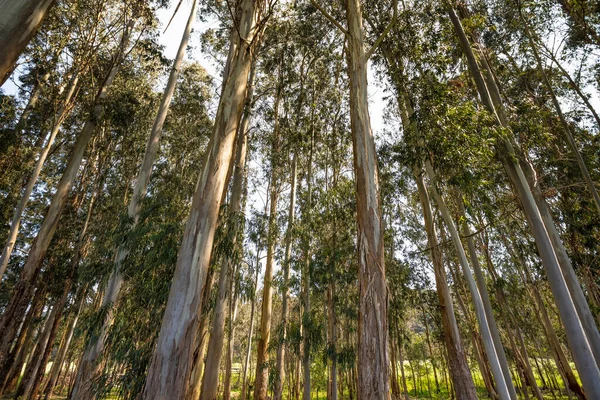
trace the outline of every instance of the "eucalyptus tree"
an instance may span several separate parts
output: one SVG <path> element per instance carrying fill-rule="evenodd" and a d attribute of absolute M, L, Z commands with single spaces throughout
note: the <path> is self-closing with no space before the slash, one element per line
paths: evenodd
<path fill-rule="evenodd" d="M 174 62 L 159 107 L 147 144 L 145 153 L 135 183 L 132 195 L 127 210 L 128 218 L 132 226 L 136 224 L 140 214 L 141 202 L 146 193 L 155 157 L 158 149 L 163 127 L 174 91 L 197 12 L 197 1 L 193 0 L 190 12 Z M 121 265 L 128 254 L 127 243 L 121 243 L 116 251 L 114 270 L 109 278 L 102 303 L 103 307 L 108 310 L 99 333 L 89 343 L 84 356 L 78 367 L 77 379 L 73 388 L 72 396 L 83 399 L 91 397 L 91 383 L 96 377 L 98 373 L 97 361 L 104 348 L 104 342 L 107 331 L 112 323 L 112 313 L 110 309 L 118 299 L 124 278 L 121 272 Z"/>
<path fill-rule="evenodd" d="M 19 2 L 5 1 L 0 5 L 3 10 L 2 16 L 0 18 L 0 46 L 3 50 L 0 59 L 0 85 L 4 83 L 14 68 L 14 64 L 40 26 L 54 2 L 54 0 L 28 0 Z"/>
<path fill-rule="evenodd" d="M 199 305 L 205 285 L 219 209 L 221 204 L 229 166 L 233 157 L 234 140 L 242 114 L 251 62 L 273 7 L 272 3 L 241 0 L 236 2 L 233 25 L 230 29 L 230 48 L 224 75 L 224 84 L 215 121 L 213 135 L 209 144 L 188 218 L 164 316 L 142 397 L 146 399 L 186 398 L 190 384 L 193 348 L 197 334 Z"/>
<path fill-rule="evenodd" d="M 0 328 L 3 338 L 0 348 L 0 364 L 3 363 L 23 317 L 23 313 L 29 302 L 35 280 L 39 273 L 42 261 L 57 227 L 69 193 L 80 166 L 88 144 L 102 115 L 103 108 L 108 89 L 114 80 L 129 49 L 130 39 L 137 17 L 132 15 L 126 21 L 119 43 L 114 51 L 112 59 L 99 87 L 88 118 L 76 140 L 71 155 L 39 231 L 31 247 L 26 261 L 22 269 L 19 280 L 14 289 L 9 304 L 5 310 L 0 321 Z"/>

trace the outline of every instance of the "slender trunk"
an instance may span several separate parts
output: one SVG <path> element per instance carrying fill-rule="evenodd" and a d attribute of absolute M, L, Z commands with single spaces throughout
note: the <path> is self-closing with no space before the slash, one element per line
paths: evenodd
<path fill-rule="evenodd" d="M 85 284 L 80 287 L 74 305 L 73 315 L 70 319 L 65 333 L 63 342 L 60 347 L 54 361 L 48 382 L 44 391 L 45 394 L 44 399 L 49 400 L 52 396 L 53 391 L 58 379 L 67 354 L 80 313 L 85 301 L 87 289 L 87 285 Z"/>
<path fill-rule="evenodd" d="M 422 304 L 422 310 L 424 321 L 425 328 L 426 338 L 429 354 L 434 375 L 434 379 L 436 387 L 436 395 L 440 392 L 439 382 L 438 377 L 437 370 L 434 359 L 435 359 L 435 355 L 434 355 L 431 343 L 429 328 L 429 324 L 428 324 L 424 306 Z M 427 357 L 425 357 L 425 361 L 427 364 Z"/>
<path fill-rule="evenodd" d="M 475 400 L 477 396 L 472 376 L 467 363 L 465 352 L 460 335 L 447 282 L 447 278 L 435 229 L 430 200 L 423 179 L 422 173 L 419 169 L 415 169 L 415 177 L 417 184 L 419 196 L 423 211 L 425 225 L 431 257 L 434 268 L 436 286 L 439 306 L 441 310 L 442 324 L 444 331 L 444 340 L 448 351 L 449 367 L 457 398 Z"/>
<path fill-rule="evenodd" d="M 499 396 L 501 400 L 508 400 L 512 398 L 495 348 L 493 340 L 481 295 L 471 273 L 468 261 L 457 229 L 446 205 L 438 191 L 435 184 L 435 177 L 433 169 L 429 161 L 426 161 L 426 170 L 431 182 L 431 189 L 434 197 L 437 203 L 445 223 L 448 229 L 453 243 L 475 308 L 475 312 L 492 372 L 495 381 Z"/>
<path fill-rule="evenodd" d="M 259 250 L 257 245 L 256 275 L 255 276 L 252 300 L 251 299 L 251 304 L 250 325 L 247 338 L 247 346 L 245 360 L 244 364 L 242 386 L 240 400 L 246 400 L 248 381 L 249 366 L 250 362 L 252 344 L 252 340 L 254 324 L 255 315 L 258 279 L 260 270 L 259 254 L 260 254 Z"/>
<path fill-rule="evenodd" d="M 190 385 L 193 349 L 198 329 L 198 307 L 204 291 L 207 272 L 211 258 L 212 246 L 228 170 L 233 157 L 235 136 L 242 114 L 249 72 L 255 48 L 265 24 L 259 18 L 264 6 L 263 2 L 241 0 L 235 12 L 237 23 L 231 31 L 231 44 L 223 90 L 215 121 L 214 130 L 193 200 L 179 254 L 160 333 L 150 366 L 142 398 L 147 400 L 156 399 L 187 398 Z"/>
<path fill-rule="evenodd" d="M 365 53 L 362 20 L 362 12 L 359 0 L 346 0 L 346 9 L 348 52 L 348 70 L 350 85 L 350 112 L 354 159 L 354 169 L 356 182 L 359 282 L 359 295 L 360 301 L 358 331 L 359 335 L 358 346 L 358 397 L 366 399 L 387 399 L 389 395 L 389 373 L 387 315 L 387 291 L 385 273 L 383 227 L 378 189 L 379 185 L 377 161 L 368 108 L 367 77 L 367 61 Z"/>
<path fill-rule="evenodd" d="M 237 291 L 234 286 L 233 279 L 230 283 L 230 291 L 229 309 L 228 330 L 229 328 L 228 337 L 226 367 L 225 376 L 223 386 L 223 400 L 230 400 L 231 396 L 231 385 L 233 361 L 234 344 L 235 334 L 235 325 L 237 314 Z"/>
<path fill-rule="evenodd" d="M 70 103 L 78 85 L 79 73 L 73 79 L 70 86 L 58 115 L 59 116 L 52 129 L 44 147 L 40 154 L 20 200 L 13 214 L 8 237 L 0 256 L 0 282 L 5 272 L 18 235 L 22 215 L 28 203 L 30 197 L 46 159 L 52 147 L 61 125 L 64 119 L 67 115 Z"/>
<path fill-rule="evenodd" d="M 0 86 L 7 80 L 18 58 L 37 31 L 54 2 L 54 0 L 25 0 L 21 1 L 3 0 L 0 3 L 0 8 L 2 12 L 0 15 L 0 47 L 2 51 L 0 54 Z"/>
<path fill-rule="evenodd" d="M 141 203 L 146 193 L 152 169 L 158 148 L 163 126 L 175 88 L 184 56 L 196 15 L 197 0 L 193 0 L 190 12 L 174 62 L 159 107 L 146 147 L 144 157 L 141 164 L 127 211 L 131 225 L 130 229 L 134 228 L 139 218 Z M 114 306 L 118 300 L 124 277 L 121 271 L 121 267 L 129 253 L 128 243 L 120 243 L 116 251 L 115 261 L 101 305 L 107 309 L 102 325 L 97 335 L 91 335 L 91 339 L 86 347 L 84 357 L 79 367 L 77 379 L 73 391 L 78 398 L 87 399 L 91 397 L 90 389 L 92 382 L 97 376 L 99 372 L 97 362 L 103 351 L 107 334 L 113 322 L 113 316 Z"/>
<path fill-rule="evenodd" d="M 493 342 L 508 389 L 512 399 L 517 400 L 517 394 L 512 381 L 508 362 L 504 348 L 501 340 L 500 333 L 493 314 L 492 306 L 485 280 L 479 260 L 472 234 L 466 220 L 466 213 L 464 208 L 463 199 L 459 192 L 457 192 L 457 203 L 461 219 L 463 222 L 462 226 L 472 266 L 474 271 L 478 289 L 480 293 Z"/>
<path fill-rule="evenodd" d="M 285 380 L 285 356 L 287 332 L 287 327 L 289 315 L 289 287 L 292 235 L 295 218 L 296 190 L 297 182 L 297 153 L 294 153 L 292 164 L 290 201 L 288 215 L 285 252 L 283 264 L 283 283 L 282 306 L 282 314 L 281 321 L 282 337 L 277 349 L 276 382 L 274 396 L 274 400 L 282 400 L 283 388 Z"/>
<path fill-rule="evenodd" d="M 269 355 L 268 350 L 270 342 L 272 315 L 272 290 L 273 268 L 275 252 L 275 246 L 278 234 L 277 219 L 277 209 L 279 194 L 279 175 L 280 167 L 276 160 L 276 155 L 279 151 L 280 134 L 279 133 L 279 110 L 283 87 L 279 86 L 276 91 L 274 109 L 274 127 L 271 145 L 271 169 L 269 201 L 270 208 L 269 213 L 267 240 L 267 252 L 262 296 L 261 313 L 260 334 L 257 346 L 257 358 L 254 394 L 254 400 L 263 400 L 267 399 L 269 371 L 268 367 L 269 361 Z"/>
<path fill-rule="evenodd" d="M 112 83 L 120 67 L 123 55 L 128 44 L 131 31 L 135 20 L 131 19 L 123 33 L 120 45 L 114 58 L 112 67 L 101 85 L 94 102 L 93 110 L 77 138 L 66 167 L 60 180 L 45 217 L 31 246 L 26 260 L 8 305 L 0 321 L 0 365 L 2 365 L 18 327 L 21 322 L 32 292 L 35 280 L 39 273 L 43 259 L 56 230 L 61 215 L 67 201 L 70 190 L 76 177 L 88 143 L 94 132 L 102 112 L 108 89 Z"/>
<path fill-rule="evenodd" d="M 560 239 L 554 235 L 555 226 L 551 218 L 544 218 L 542 209 L 536 201 L 523 170 L 517 160 L 517 153 L 512 143 L 505 139 L 498 146 L 498 153 L 526 216 L 546 273 L 562 321 L 565 327 L 566 335 L 587 396 L 600 397 L 600 370 L 595 358 L 596 348 L 600 343 L 596 338 L 598 334 L 597 327 L 588 326 L 590 316 L 593 323 L 589 308 L 583 296 L 584 304 L 580 303 L 581 289 L 572 269 L 567 267 L 568 256 L 561 249 Z M 475 81 L 483 104 L 497 119 L 498 125 L 506 126 L 498 116 L 497 110 L 503 108 L 494 106 L 490 93 L 484 81 L 461 23 L 453 9 L 448 6 L 448 12 L 460 40 L 462 49 L 467 58 L 469 69 Z"/>

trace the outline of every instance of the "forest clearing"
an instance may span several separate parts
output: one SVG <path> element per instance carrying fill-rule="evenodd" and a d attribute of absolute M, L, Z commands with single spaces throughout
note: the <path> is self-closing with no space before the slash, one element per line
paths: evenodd
<path fill-rule="evenodd" d="M 444 400 L 600 400 L 600 63 L 600 0 L 0 0 L 0 399 L 247 400 Z"/>

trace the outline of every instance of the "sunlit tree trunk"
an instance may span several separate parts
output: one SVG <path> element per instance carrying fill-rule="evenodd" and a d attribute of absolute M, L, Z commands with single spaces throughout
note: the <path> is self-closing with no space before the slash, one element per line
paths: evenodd
<path fill-rule="evenodd" d="M 368 108 L 367 75 L 367 62 L 364 46 L 364 37 L 362 23 L 362 13 L 359 0 L 346 0 L 346 8 L 348 55 L 348 69 L 350 89 L 350 114 L 354 156 L 354 167 L 356 183 L 358 245 L 359 315 L 358 329 L 359 333 L 358 346 L 358 397 L 362 399 L 387 399 L 389 395 L 389 374 L 387 312 L 387 292 L 385 274 L 383 227 L 380 204 L 377 159 Z"/>
<path fill-rule="evenodd" d="M 199 305 L 205 286 L 219 210 L 222 200 L 228 169 L 233 157 L 235 136 L 242 114 L 251 62 L 264 25 L 259 19 L 266 5 L 262 1 L 240 0 L 235 10 L 235 28 L 231 30 L 230 50 L 222 94 L 215 120 L 214 130 L 199 178 L 185 230 L 163 320 L 142 396 L 143 399 L 186 399 L 189 395 L 193 349 L 198 331 L 198 319 Z"/>
<path fill-rule="evenodd" d="M 145 152 L 135 183 L 133 191 L 127 210 L 131 230 L 138 222 L 142 201 L 145 196 L 149 182 L 152 169 L 158 148 L 163 126 L 176 85 L 184 56 L 196 15 L 197 1 L 193 0 L 190 12 L 175 59 L 172 66 L 167 84 L 162 96 L 160 105 L 147 142 Z M 113 322 L 113 315 L 114 305 L 118 300 L 123 282 L 123 276 L 121 268 L 129 253 L 128 243 L 120 243 L 116 250 L 115 261 L 102 302 L 102 307 L 107 309 L 102 325 L 97 335 L 91 335 L 91 341 L 87 344 L 84 355 L 79 366 L 78 373 L 73 391 L 81 400 L 91 398 L 90 387 L 92 382 L 97 376 L 99 372 L 98 360 L 103 351 L 107 334 Z"/>
<path fill-rule="evenodd" d="M 7 80 L 18 58 L 37 31 L 54 2 L 54 0 L 22 0 L 18 1 L 8 0 L 2 0 L 0 3 L 0 36 L 0 69 L 0 86 Z"/>
<path fill-rule="evenodd" d="M 231 241 L 232 253 L 224 254 L 218 281 L 218 292 L 214 311 L 206 361 L 202 386 L 200 400 L 212 400 L 216 399 L 219 381 L 219 369 L 221 361 L 224 338 L 225 322 L 227 299 L 231 297 L 231 282 L 237 255 L 241 254 L 238 239 L 242 226 L 243 211 L 242 207 L 243 201 L 243 185 L 246 174 L 246 159 L 248 135 L 248 126 L 244 126 L 246 121 L 243 121 L 238 132 L 235 166 L 232 187 L 228 223 L 228 236 Z M 249 82 L 247 98 L 251 102 L 252 94 L 252 84 L 254 69 L 252 67 Z"/>

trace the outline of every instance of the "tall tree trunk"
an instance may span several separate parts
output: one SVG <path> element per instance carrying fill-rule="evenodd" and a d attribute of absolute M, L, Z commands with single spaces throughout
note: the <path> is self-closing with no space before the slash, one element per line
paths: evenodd
<path fill-rule="evenodd" d="M 501 400 L 510 400 L 511 396 L 493 340 L 481 295 L 471 273 L 468 261 L 457 229 L 446 205 L 443 199 L 436 188 L 434 171 L 429 161 L 426 161 L 426 170 L 431 182 L 431 190 L 440 210 L 444 221 L 448 229 L 458 257 L 472 300 L 486 351 L 499 396 Z"/>
<path fill-rule="evenodd" d="M 37 31 L 54 2 L 54 0 L 24 0 L 20 1 L 6 0 L 0 1 L 0 8 L 2 12 L 0 15 L 0 47 L 2 51 L 0 54 L 0 86 L 7 80 L 18 58 Z"/>
<path fill-rule="evenodd" d="M 223 400 L 230 400 L 231 396 L 231 386 L 234 351 L 235 326 L 237 315 L 237 291 L 233 282 L 231 279 L 229 292 L 230 294 L 229 307 L 228 330 L 227 356 L 226 361 L 226 370 L 223 385 Z"/>
<path fill-rule="evenodd" d="M 254 386 L 254 400 L 267 400 L 267 395 L 269 372 L 268 366 L 269 358 L 268 350 L 270 342 L 272 315 L 272 283 L 275 246 L 278 234 L 277 221 L 277 209 L 279 194 L 279 172 L 280 168 L 276 160 L 276 156 L 279 150 L 279 108 L 282 92 L 281 85 L 277 89 L 274 107 L 274 127 L 271 152 L 272 156 L 271 163 L 271 172 L 269 202 L 270 206 L 267 239 L 267 251 L 263 289 L 263 293 L 261 308 L 261 315 L 260 334 L 257 346 L 257 353 L 256 374 Z"/>
<path fill-rule="evenodd" d="M 218 293 L 212 321 L 212 328 L 208 345 L 208 350 L 201 392 L 200 400 L 215 400 L 217 396 L 219 379 L 219 368 L 221 361 L 223 345 L 227 299 L 231 296 L 231 281 L 233 277 L 236 254 L 240 254 L 241 249 L 238 240 L 240 233 L 243 229 L 242 225 L 243 211 L 242 207 L 243 201 L 243 185 L 246 174 L 246 160 L 248 133 L 245 121 L 240 126 L 238 133 L 235 166 L 233 177 L 228 224 L 228 235 L 231 241 L 232 252 L 224 255 L 219 276 Z M 252 88 L 254 76 L 254 65 L 252 66 L 248 85 L 247 102 L 252 100 Z"/>
<path fill-rule="evenodd" d="M 359 334 L 358 347 L 358 397 L 362 399 L 387 399 L 389 395 L 389 373 L 387 315 L 387 290 L 386 286 L 383 236 L 384 232 L 381 214 L 377 160 L 373 135 L 371 130 L 368 106 L 367 79 L 367 59 L 364 47 L 364 37 L 362 23 L 362 13 L 359 0 L 346 0 L 346 10 L 348 49 L 348 69 L 350 88 L 350 114 L 353 145 L 357 208 L 359 298 L 360 300 L 358 330 Z"/>
<path fill-rule="evenodd" d="M 242 114 L 250 68 L 255 49 L 265 25 L 263 20 L 259 19 L 266 6 L 262 1 L 240 0 L 237 4 L 235 15 L 237 22 L 231 32 L 230 52 L 227 63 L 223 89 L 215 121 L 214 129 L 193 199 L 180 250 L 164 316 L 156 347 L 150 365 L 142 398 L 147 400 L 158 399 L 187 398 L 190 385 L 193 347 L 198 333 L 198 316 L 200 300 L 204 291 L 207 272 L 209 265 L 219 209 L 221 205 L 228 169 L 233 157 L 235 136 Z"/>
<path fill-rule="evenodd" d="M 508 389 L 512 399 L 517 400 L 517 395 L 510 372 L 509 365 L 501 339 L 499 330 L 494 317 L 492 306 L 485 280 L 479 260 L 472 234 L 468 225 L 462 197 L 457 190 L 457 203 L 460 215 L 459 216 L 462 222 L 462 228 L 474 273 L 478 288 L 480 293 L 493 342 Z"/>
<path fill-rule="evenodd" d="M 67 115 L 74 94 L 78 86 L 79 74 L 76 74 L 73 78 L 63 104 L 58 114 L 58 118 L 53 127 L 43 149 L 40 154 L 20 200 L 13 214 L 11 222 L 9 234 L 0 257 L 0 282 L 4 275 L 19 232 L 20 224 L 22 216 L 46 159 L 53 145 L 63 121 Z"/>
<path fill-rule="evenodd" d="M 76 140 L 67 165 L 60 180 L 45 217 L 31 246 L 26 260 L 8 305 L 0 320 L 0 366 L 3 364 L 18 327 L 22 320 L 33 289 L 35 280 L 39 273 L 43 259 L 56 230 L 62 212 L 66 204 L 69 193 L 76 177 L 88 143 L 94 132 L 103 109 L 104 103 L 109 87 L 112 83 L 121 65 L 133 26 L 135 19 L 131 19 L 124 31 L 110 70 L 100 87 L 95 98 L 93 109 Z"/>
<path fill-rule="evenodd" d="M 283 388 L 285 380 L 285 355 L 287 335 L 287 327 L 289 315 L 289 289 L 290 267 L 291 250 L 293 229 L 295 218 L 296 191 L 297 183 L 297 153 L 294 153 L 292 163 L 290 200 L 287 226 L 285 252 L 283 264 L 283 291 L 282 296 L 281 339 L 277 350 L 276 381 L 274 395 L 274 400 L 282 400 Z"/>
<path fill-rule="evenodd" d="M 417 168 L 414 172 L 421 204 L 423 210 L 424 222 L 433 266 L 439 306 L 440 306 L 444 333 L 444 339 L 448 353 L 449 368 L 457 398 L 473 400 L 478 399 L 472 376 L 467 363 L 465 351 L 461 339 L 447 282 L 447 278 L 435 229 L 434 220 L 429 197 L 423 181 L 422 171 Z"/>
<path fill-rule="evenodd" d="M 128 217 L 131 223 L 130 230 L 137 225 L 140 213 L 141 203 L 146 193 L 152 169 L 158 148 L 163 126 L 177 82 L 182 63 L 196 15 L 197 5 L 197 0 L 193 0 L 188 20 L 183 32 L 181 40 L 169 77 L 167 84 L 162 96 L 160 105 L 147 142 L 145 152 L 135 183 L 133 191 L 127 210 Z M 98 360 L 103 352 L 106 338 L 113 321 L 114 306 L 120 297 L 120 290 L 124 280 L 121 269 L 129 253 L 129 244 L 124 242 L 117 247 L 114 266 L 108 281 L 102 302 L 102 307 L 107 309 L 102 325 L 97 335 L 91 335 L 90 340 L 86 347 L 84 355 L 79 366 L 77 377 L 73 391 L 76 396 L 82 400 L 91 398 L 90 388 L 92 382 L 99 374 Z"/>
<path fill-rule="evenodd" d="M 581 305 L 577 290 L 581 290 L 574 272 L 566 266 L 564 258 L 568 261 L 568 256 L 562 251 L 559 239 L 551 231 L 556 229 L 551 218 L 544 218 L 542 209 L 536 201 L 523 170 L 517 159 L 517 153 L 512 142 L 504 138 L 498 145 L 498 153 L 526 216 L 546 273 L 567 337 L 585 391 L 588 396 L 600 396 L 600 371 L 595 356 L 596 338 L 598 331 L 596 327 L 586 326 L 592 313 L 585 313 L 585 309 L 589 310 L 584 297 Z M 448 6 L 449 15 L 459 39 L 463 52 L 467 58 L 469 70 L 475 81 L 482 103 L 496 117 L 498 126 L 507 126 L 501 107 L 495 107 L 474 55 L 460 21 L 453 8 Z"/>

